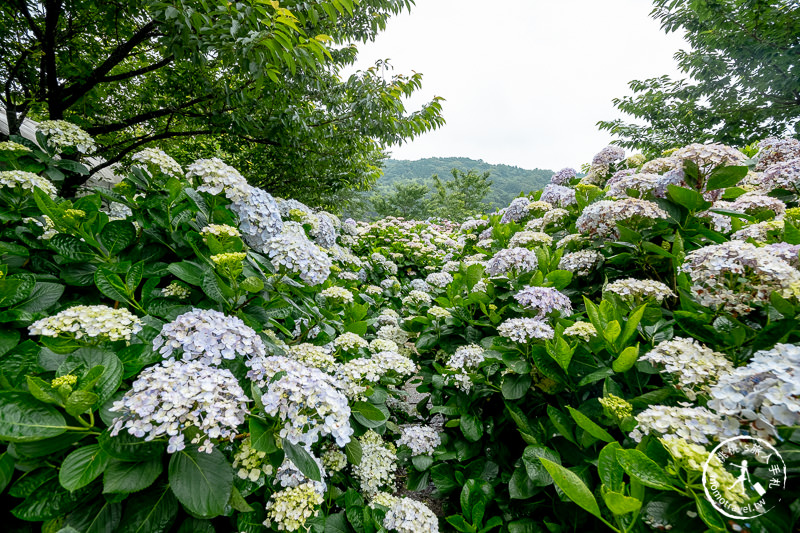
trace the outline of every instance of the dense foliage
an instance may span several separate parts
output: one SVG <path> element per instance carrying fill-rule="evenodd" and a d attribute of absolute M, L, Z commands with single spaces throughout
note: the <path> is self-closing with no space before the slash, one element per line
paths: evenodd
<path fill-rule="evenodd" d="M 689 78 L 676 81 L 667 76 L 629 82 L 635 95 L 614 99 L 615 107 L 637 119 L 633 124 L 620 119 L 600 122 L 598 126 L 620 138 L 620 145 L 654 154 L 693 142 L 718 142 L 742 146 L 770 136 L 793 135 L 800 139 L 800 73 L 797 66 L 800 58 L 800 5 L 779 0 L 656 0 L 651 16 L 659 21 L 666 32 L 683 32 L 691 48 L 675 54 L 679 68 Z"/>
<path fill-rule="evenodd" d="M 0 145 L 1 258 L 0 273 L 0 486 L 13 518 L 3 525 L 10 531 L 295 531 L 376 533 L 380 531 L 540 532 L 593 531 L 741 531 L 706 500 L 700 481 L 707 461 L 714 480 L 729 482 L 735 477 L 708 452 L 721 440 L 734 435 L 755 435 L 777 448 L 790 468 L 789 482 L 769 495 L 782 500 L 764 516 L 746 521 L 749 532 L 792 531 L 800 511 L 796 453 L 800 420 L 800 286 L 799 141 L 768 139 L 754 155 L 721 145 L 691 145 L 654 161 L 609 146 L 597 155 L 584 179 L 568 168 L 555 173 L 545 189 L 515 199 L 497 214 L 456 224 L 386 219 L 372 224 L 339 219 L 293 200 L 274 198 L 219 159 L 197 160 L 184 168 L 159 149 L 141 151 L 125 180 L 111 190 L 81 191 L 76 199 L 61 198 L 47 173 L 79 171 L 78 162 L 57 170 L 59 150 L 94 142 L 85 132 L 58 121 L 37 137 L 41 147 L 19 138 Z M 758 501 L 759 494 L 746 486 L 726 492 L 738 506 Z M 419 497 L 432 482 L 441 517 Z M 754 467 L 751 480 L 769 487 L 769 469 Z"/>
<path fill-rule="evenodd" d="M 96 154 L 106 161 L 92 168 L 92 172 L 124 160 L 144 147 L 176 148 L 176 159 L 185 164 L 197 158 L 229 154 L 248 179 L 278 194 L 302 195 L 311 202 L 325 203 L 340 189 L 365 189 L 377 178 L 385 147 L 444 124 L 438 97 L 414 112 L 406 110 L 402 100 L 420 87 L 421 74 L 386 76 L 383 64 L 342 79 L 341 70 L 355 61 L 355 42 L 372 40 L 390 16 L 412 6 L 410 0 L 346 0 L 303 2 L 234 2 L 209 0 L 97 2 L 93 0 L 46 1 L 14 0 L 0 3 L 0 100 L 11 134 L 19 134 L 23 119 L 70 119 L 98 139 Z M 76 175 L 76 182 L 65 181 L 66 193 L 86 179 Z"/>

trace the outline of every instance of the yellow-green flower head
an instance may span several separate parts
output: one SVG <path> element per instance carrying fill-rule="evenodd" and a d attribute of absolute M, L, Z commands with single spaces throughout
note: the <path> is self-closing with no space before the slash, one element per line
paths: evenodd
<path fill-rule="evenodd" d="M 600 404 L 603 406 L 606 415 L 618 422 L 623 420 L 628 417 L 632 416 L 633 408 L 632 404 L 623 399 L 612 394 L 608 394 L 607 396 L 599 399 Z"/>
<path fill-rule="evenodd" d="M 78 220 L 86 218 L 86 212 L 82 210 L 78 209 L 67 209 L 63 212 L 66 218 L 74 220 Z"/>
<path fill-rule="evenodd" d="M 133 193 L 136 189 L 132 184 L 125 180 L 124 180 L 113 186 L 113 190 L 118 193 L 123 195 L 127 195 Z"/>
<path fill-rule="evenodd" d="M 54 378 L 51 382 L 51 386 L 55 389 L 64 385 L 73 386 L 77 383 L 77 376 L 70 374 L 65 375 Z"/>
<path fill-rule="evenodd" d="M 18 143 L 11 141 L 7 141 L 5 142 L 0 142 L 0 151 L 5 151 L 26 152 L 31 152 L 30 148 Z"/>
<path fill-rule="evenodd" d="M 233 252 L 229 253 L 224 253 L 210 256 L 210 259 L 218 266 L 222 268 L 233 268 L 240 267 L 242 262 L 246 257 L 247 254 L 243 252 Z"/>
<path fill-rule="evenodd" d="M 642 154 L 635 154 L 627 158 L 626 163 L 627 168 L 636 168 L 640 166 L 645 163 L 646 157 Z"/>
<path fill-rule="evenodd" d="M 210 224 L 201 229 L 200 233 L 204 238 L 209 235 L 213 235 L 217 237 L 240 237 L 241 235 L 240 231 L 236 228 L 232 226 L 224 224 Z"/>
<path fill-rule="evenodd" d="M 800 207 L 794 207 L 790 208 L 787 208 L 785 214 L 785 218 L 789 219 L 789 220 L 794 222 L 795 221 L 800 220 Z"/>
<path fill-rule="evenodd" d="M 600 191 L 600 188 L 596 185 L 584 183 L 580 183 L 575 186 L 575 188 L 578 192 L 582 194 L 587 195 L 595 191 Z"/>

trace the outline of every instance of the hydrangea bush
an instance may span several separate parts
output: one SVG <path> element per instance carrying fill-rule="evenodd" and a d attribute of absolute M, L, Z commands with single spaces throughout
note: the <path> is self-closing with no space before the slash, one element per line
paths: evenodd
<path fill-rule="evenodd" d="M 133 156 L 130 172 L 118 185 L 63 198 L 55 162 L 59 153 L 90 153 L 95 143 L 74 127 L 50 123 L 35 147 L 18 142 L 0 144 L 2 251 L 0 261 L 0 488 L 11 512 L 6 531 L 183 531 L 419 532 L 719 531 L 788 532 L 800 512 L 796 449 L 800 443 L 800 245 L 797 143 L 768 139 L 753 158 L 723 145 L 691 145 L 651 161 L 610 146 L 595 156 L 585 176 L 563 168 L 544 190 L 520 196 L 506 209 L 461 223 L 390 218 L 371 224 L 346 220 L 250 186 L 237 171 L 218 159 L 199 160 L 183 169 L 164 152 L 152 148 Z M 736 476 L 710 451 L 723 439 L 740 435 L 760 437 L 780 451 L 791 471 L 781 505 L 759 518 L 740 524 L 717 512 L 705 498 L 701 481 L 705 468 L 738 506 L 753 503 L 756 493 L 731 484 Z M 753 479 L 769 486 L 766 468 L 754 468 Z"/>

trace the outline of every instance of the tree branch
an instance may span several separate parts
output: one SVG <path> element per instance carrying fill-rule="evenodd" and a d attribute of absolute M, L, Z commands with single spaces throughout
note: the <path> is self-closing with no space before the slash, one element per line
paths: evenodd
<path fill-rule="evenodd" d="M 193 106 L 204 101 L 212 99 L 215 95 L 206 95 L 201 97 L 196 98 L 178 106 L 149 111 L 129 118 L 120 122 L 105 125 L 86 128 L 87 133 L 93 136 L 116 132 L 137 124 L 150 120 L 173 114 L 179 111 Z"/>
<path fill-rule="evenodd" d="M 65 97 L 62 102 L 63 109 L 68 108 L 74 104 L 84 95 L 102 81 L 114 67 L 127 58 L 134 48 L 149 38 L 153 36 L 156 25 L 156 21 L 152 20 L 141 28 L 127 41 L 117 46 L 117 47 L 102 64 L 92 71 L 84 82 L 73 85 L 64 90 Z"/>
<path fill-rule="evenodd" d="M 165 66 L 174 60 L 174 56 L 171 55 L 158 62 L 143 68 L 114 75 L 104 77 L 97 83 L 104 83 L 124 80 L 144 74 L 158 69 Z"/>

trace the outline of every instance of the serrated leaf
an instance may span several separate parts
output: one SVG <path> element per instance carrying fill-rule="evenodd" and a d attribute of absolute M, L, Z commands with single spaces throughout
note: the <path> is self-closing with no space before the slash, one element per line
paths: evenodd
<path fill-rule="evenodd" d="M 26 393 L 10 391 L 0 391 L 0 439 L 12 442 L 31 442 L 58 436 L 66 431 L 66 423 L 63 417 L 54 407 L 41 403 Z"/>
<path fill-rule="evenodd" d="M 204 518 L 212 518 L 223 513 L 229 500 L 233 483 L 233 468 L 219 449 L 215 447 L 210 453 L 200 452 L 197 446 L 191 445 L 184 449 L 176 452 L 171 457 L 168 470 L 168 477 L 172 491 L 185 508 L 194 515 Z"/>
<path fill-rule="evenodd" d="M 162 461 L 159 458 L 146 461 L 134 462 L 128 462 L 116 460 L 112 461 L 105 470 L 103 477 L 103 493 L 131 493 L 141 491 L 152 485 L 163 471 Z"/>
<path fill-rule="evenodd" d="M 72 452 L 64 459 L 59 472 L 59 481 L 62 487 L 70 491 L 74 491 L 87 485 L 103 473 L 110 461 L 110 457 L 96 444 L 92 444 L 78 449 Z"/>
<path fill-rule="evenodd" d="M 576 474 L 556 463 L 542 457 L 539 459 L 553 479 L 555 483 L 572 501 L 585 510 L 598 517 L 602 517 L 598 503 L 590 490 Z"/>

